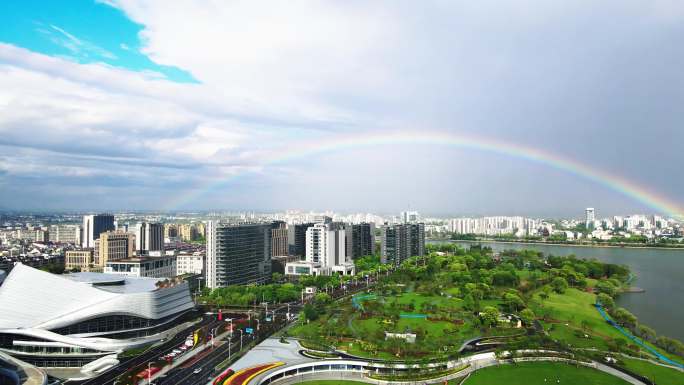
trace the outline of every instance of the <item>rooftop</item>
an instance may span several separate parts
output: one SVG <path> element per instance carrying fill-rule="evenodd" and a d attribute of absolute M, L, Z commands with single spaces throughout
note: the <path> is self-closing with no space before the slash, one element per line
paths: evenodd
<path fill-rule="evenodd" d="M 132 277 L 120 275 L 91 272 L 80 272 L 76 273 L 66 274 L 63 277 L 72 281 L 86 284 L 101 290 L 114 293 L 126 294 L 153 291 L 157 289 L 155 283 L 160 280 L 158 278 Z"/>

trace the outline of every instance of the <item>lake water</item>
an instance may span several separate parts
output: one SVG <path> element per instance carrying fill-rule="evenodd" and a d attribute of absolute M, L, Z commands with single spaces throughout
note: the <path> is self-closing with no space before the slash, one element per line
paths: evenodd
<path fill-rule="evenodd" d="M 664 335 L 684 341 L 684 250 L 625 248 L 609 248 L 565 246 L 537 244 L 525 244 L 481 242 L 496 251 L 500 251 L 508 249 L 532 249 L 548 254 L 562 256 L 573 254 L 580 258 L 595 258 L 604 262 L 628 265 L 637 278 L 631 285 L 645 289 L 646 293 L 622 293 L 616 301 L 618 305 L 626 308 L 638 317 L 639 321 L 655 329 L 659 335 Z M 467 242 L 456 242 L 466 248 L 473 243 Z"/>

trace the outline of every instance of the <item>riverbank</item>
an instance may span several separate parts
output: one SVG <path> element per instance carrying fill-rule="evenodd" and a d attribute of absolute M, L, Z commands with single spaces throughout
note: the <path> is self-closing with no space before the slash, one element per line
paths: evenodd
<path fill-rule="evenodd" d="M 565 256 L 572 254 L 578 258 L 589 259 L 595 258 L 603 262 L 630 266 L 631 271 L 638 277 L 630 283 L 643 289 L 647 292 L 637 294 L 625 293 L 616 299 L 616 304 L 627 309 L 638 317 L 641 322 L 654 328 L 661 334 L 684 341 L 684 331 L 681 327 L 681 322 L 684 318 L 684 306 L 673 306 L 670 299 L 684 297 L 684 282 L 681 278 L 684 274 L 684 250 L 670 250 L 662 248 L 643 248 L 591 247 L 562 244 L 556 245 L 541 243 L 525 243 L 511 242 L 507 243 L 478 241 L 474 242 L 456 241 L 430 241 L 431 245 L 440 242 L 447 244 L 456 244 L 466 249 L 470 246 L 478 243 L 491 248 L 496 252 L 503 252 L 507 250 L 517 250 L 532 249 L 548 255 Z"/>
<path fill-rule="evenodd" d="M 658 250 L 675 250 L 684 251 L 684 246 L 680 247 L 666 247 L 642 245 L 614 245 L 592 244 L 570 243 L 541 242 L 533 241 L 508 241 L 484 239 L 478 240 L 463 240 L 441 239 L 426 239 L 426 241 L 431 242 L 469 243 L 477 244 L 482 243 L 512 244 L 519 245 L 544 245 L 551 246 L 574 247 L 599 248 L 633 249 Z"/>

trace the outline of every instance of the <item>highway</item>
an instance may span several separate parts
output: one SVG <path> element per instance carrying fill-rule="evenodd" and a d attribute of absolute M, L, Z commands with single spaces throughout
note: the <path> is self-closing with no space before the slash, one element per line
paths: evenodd
<path fill-rule="evenodd" d="M 208 351 L 198 354 L 199 359 L 192 358 L 189 364 L 184 364 L 170 371 L 152 382 L 157 385 L 204 385 L 221 372 L 229 367 L 229 364 L 216 371 L 216 366 L 228 359 L 229 345 L 228 341 L 219 341 L 220 345 Z M 132 368 L 138 367 L 142 370 L 147 362 L 156 360 L 184 342 L 188 335 L 200 327 L 208 325 L 214 329 L 227 321 L 217 321 L 214 315 L 205 316 L 200 323 L 185 329 L 159 346 L 153 348 L 138 356 L 124 360 L 118 365 L 110 369 L 98 377 L 83 382 L 69 382 L 80 385 L 115 385 L 117 378 Z M 243 331 L 243 353 L 251 348 L 251 341 L 255 345 L 289 324 L 286 316 L 289 306 L 285 304 L 267 312 L 272 316 L 272 320 L 268 321 L 263 317 L 251 320 L 248 326 L 255 330 L 255 335 L 249 335 Z M 357 293 L 375 284 L 375 279 L 370 278 L 344 288 L 330 288 L 327 292 L 334 299 Z M 230 342 L 231 364 L 240 356 L 240 336 L 237 324 L 233 336 Z M 297 314 L 303 306 L 301 301 L 290 303 L 289 310 L 290 314 Z M 260 308 L 258 312 L 263 313 L 265 309 Z M 197 369 L 201 369 L 199 373 L 193 373 Z M 312 298 L 307 298 L 304 303 L 308 302 Z"/>
<path fill-rule="evenodd" d="M 237 359 L 240 348 L 240 334 L 235 330 L 230 346 L 232 361 L 220 369 L 215 368 L 228 358 L 228 342 L 225 343 L 189 366 L 184 368 L 176 368 L 157 380 L 152 382 L 157 385 L 205 385 L 233 363 Z M 260 317 L 260 329 L 254 337 L 256 345 L 287 325 L 286 314 L 288 310 L 288 305 L 281 305 L 273 311 L 275 315 L 273 322 L 267 322 Z M 336 299 L 362 291 L 374 284 L 376 279 L 370 279 L 361 281 L 356 285 L 332 289 L 328 291 L 332 298 Z M 297 314 L 304 305 L 299 301 L 289 305 L 290 314 Z M 249 344 L 252 340 L 244 333 L 243 354 L 251 348 Z M 194 370 L 201 369 L 199 373 L 195 374 Z M 251 327 L 255 326 L 254 320 L 252 320 Z"/>

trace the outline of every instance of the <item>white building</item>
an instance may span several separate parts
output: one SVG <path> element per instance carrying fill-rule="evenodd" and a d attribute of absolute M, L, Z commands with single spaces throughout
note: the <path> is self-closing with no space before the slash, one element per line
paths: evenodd
<path fill-rule="evenodd" d="M 151 344 L 167 337 L 166 332 L 177 324 L 183 315 L 194 308 L 187 282 L 180 280 L 161 283 L 157 279 L 135 278 L 97 273 L 82 273 L 62 275 L 55 275 L 32 268 L 19 263 L 9 273 L 0 289 L 0 336 L 0 350 L 22 360 L 42 367 L 81 368 L 81 373 L 75 372 L 75 376 L 81 378 L 96 374 L 119 363 L 115 356 L 122 351 Z"/>
<path fill-rule="evenodd" d="M 586 208 L 585 213 L 586 216 L 585 221 L 586 227 L 589 228 L 594 227 L 594 223 L 596 218 L 595 216 L 595 212 L 594 208 Z"/>
<path fill-rule="evenodd" d="M 458 234 L 470 234 L 487 235 L 491 236 L 507 234 L 514 234 L 519 236 L 532 235 L 536 235 L 538 230 L 541 225 L 541 221 L 536 219 L 527 218 L 520 216 L 494 216 L 492 217 L 468 218 L 467 217 L 451 219 L 448 226 L 449 231 Z"/>
<path fill-rule="evenodd" d="M 344 275 L 349 275 L 354 274 L 354 265 L 352 259 L 352 231 L 351 227 L 340 223 L 317 223 L 306 230 L 306 242 L 305 261 L 290 262 L 286 264 L 286 274 L 299 275 L 307 274 L 314 275 L 328 275 L 332 273 L 338 273 Z"/>
<path fill-rule="evenodd" d="M 81 244 L 81 230 L 80 226 L 76 225 L 54 225 L 50 226 L 49 233 L 49 238 L 51 242 L 69 243 L 78 245 Z"/>
<path fill-rule="evenodd" d="M 169 278 L 177 276 L 176 267 L 176 255 L 164 255 L 153 257 L 149 256 L 128 258 L 108 261 L 104 268 L 104 273 L 111 274 L 117 274 L 134 277 Z"/>
<path fill-rule="evenodd" d="M 199 252 L 195 252 L 191 254 L 185 253 L 179 254 L 176 259 L 176 271 L 177 275 L 190 274 L 203 274 L 204 269 L 205 257 L 203 253 Z"/>
<path fill-rule="evenodd" d="M 416 223 L 420 220 L 419 214 L 417 211 L 405 211 L 400 214 L 402 223 Z"/>

